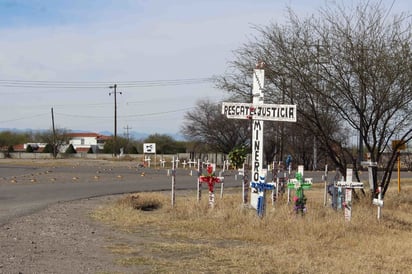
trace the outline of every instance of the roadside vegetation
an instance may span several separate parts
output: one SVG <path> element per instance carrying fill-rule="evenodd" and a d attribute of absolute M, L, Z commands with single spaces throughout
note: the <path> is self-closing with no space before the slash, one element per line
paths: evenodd
<path fill-rule="evenodd" d="M 202 200 L 197 202 L 195 192 L 179 192 L 176 198 L 176 205 L 172 209 L 170 201 L 170 193 L 141 193 L 125 196 L 93 212 L 93 218 L 111 226 L 127 235 L 126 240 L 110 240 L 107 248 L 119 256 L 115 263 L 146 273 L 157 272 L 178 273 L 184 272 L 237 273 L 406 273 L 412 262 L 412 250 L 410 246 L 412 235 L 412 182 L 404 183 L 400 194 L 394 187 L 387 192 L 388 199 L 383 208 L 383 218 L 378 222 L 376 206 L 370 204 L 369 194 L 354 202 L 351 222 L 345 221 L 343 211 L 336 211 L 323 205 L 323 188 L 320 184 L 311 190 L 306 191 L 308 212 L 305 216 L 296 215 L 293 211 L 293 206 L 286 203 L 286 196 L 282 197 L 273 207 L 268 199 L 266 215 L 263 219 L 259 219 L 254 211 L 241 205 L 241 194 L 239 189 L 229 189 L 221 200 L 218 196 L 214 209 L 208 207 L 207 194 L 203 192 Z"/>

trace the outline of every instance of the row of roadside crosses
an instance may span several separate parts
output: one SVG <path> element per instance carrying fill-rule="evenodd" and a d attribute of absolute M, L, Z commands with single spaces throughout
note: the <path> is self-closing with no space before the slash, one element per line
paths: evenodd
<path fill-rule="evenodd" d="M 326 165 L 325 169 L 325 173 L 322 177 L 325 186 L 324 191 L 324 205 L 326 206 L 329 201 L 331 207 L 336 210 L 344 210 L 345 220 L 350 221 L 352 213 L 352 192 L 356 189 L 362 189 L 363 191 L 364 186 L 362 182 L 353 181 L 353 169 L 346 169 L 346 178 L 337 171 L 332 183 L 328 183 L 328 171 Z M 273 165 L 273 179 L 274 185 L 271 199 L 273 205 L 280 195 L 283 195 L 287 190 L 287 200 L 289 204 L 291 201 L 291 190 L 295 190 L 295 195 L 294 199 L 304 199 L 303 203 L 306 201 L 303 191 L 311 188 L 312 180 L 311 178 L 304 178 L 303 166 L 298 166 L 298 170 L 295 175 L 295 178 L 291 178 L 290 165 L 289 165 L 286 171 L 281 165 L 276 169 Z M 374 182 L 376 180 L 377 168 L 377 163 L 368 161 L 369 162 L 361 162 L 362 166 L 366 166 L 368 169 L 368 179 L 371 190 L 373 190 Z M 378 219 L 381 219 L 381 209 L 383 206 L 383 201 L 380 188 L 378 190 L 378 198 L 373 199 L 373 204 L 378 207 Z M 259 196 L 256 196 L 256 205 L 259 215 L 262 215 L 264 210 L 265 209 L 261 209 L 261 213 L 259 214 Z M 295 207 L 299 205 L 299 200 L 293 200 L 296 204 Z M 253 194 L 252 192 L 251 202 L 253 205 Z M 330 199 L 326 196 L 329 194 Z M 304 204 L 302 210 L 305 209 Z"/>

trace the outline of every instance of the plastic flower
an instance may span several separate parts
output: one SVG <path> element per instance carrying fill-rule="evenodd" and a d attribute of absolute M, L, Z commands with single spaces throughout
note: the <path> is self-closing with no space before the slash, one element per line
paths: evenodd
<path fill-rule="evenodd" d="M 199 181 L 202 183 L 207 183 L 208 185 L 209 191 L 212 192 L 214 191 L 214 187 L 215 183 L 219 183 L 221 182 L 220 178 L 216 177 L 213 173 L 213 169 L 212 165 L 209 165 L 207 168 L 208 175 L 199 177 Z"/>

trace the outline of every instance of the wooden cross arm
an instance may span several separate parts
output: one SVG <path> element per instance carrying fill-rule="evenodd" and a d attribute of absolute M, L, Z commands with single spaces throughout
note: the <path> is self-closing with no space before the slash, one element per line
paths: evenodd
<path fill-rule="evenodd" d="M 361 182 L 351 182 L 341 181 L 337 181 L 339 182 L 335 182 L 334 186 L 337 187 L 353 188 L 356 189 L 363 189 L 363 183 Z"/>
<path fill-rule="evenodd" d="M 260 191 L 266 190 L 270 190 L 274 189 L 275 185 L 276 184 L 270 183 L 263 183 L 251 182 L 250 185 L 252 188 L 255 188 L 259 190 Z"/>

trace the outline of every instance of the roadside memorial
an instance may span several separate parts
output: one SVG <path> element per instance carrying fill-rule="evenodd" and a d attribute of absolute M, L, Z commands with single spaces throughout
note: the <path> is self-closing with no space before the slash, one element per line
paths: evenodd
<path fill-rule="evenodd" d="M 163 159 L 165 158 L 161 158 L 159 161 L 163 169 L 165 166 L 165 162 L 167 162 Z"/>
<path fill-rule="evenodd" d="M 288 180 L 287 200 L 287 203 L 290 204 L 291 200 L 291 193 L 290 195 L 291 189 L 294 189 L 294 187 L 288 187 L 291 186 L 290 183 L 295 183 L 296 181 L 296 174 L 294 180 L 293 178 Z M 299 164 L 297 172 L 298 173 L 300 174 L 303 179 L 304 177 L 304 166 Z M 312 178 L 307 178 L 309 179 L 305 179 L 308 183 L 312 181 Z M 290 174 L 289 172 L 289 176 L 290 178 Z"/>
<path fill-rule="evenodd" d="M 146 166 L 150 168 L 151 159 L 150 156 L 146 157 L 146 155 L 144 159 L 145 165 Z"/>
<path fill-rule="evenodd" d="M 175 192 L 176 176 L 176 169 L 175 162 L 175 158 L 173 155 L 172 168 L 172 179 L 171 196 L 171 204 L 172 208 L 174 207 L 175 203 Z"/>
<path fill-rule="evenodd" d="M 259 176 L 259 181 L 257 182 L 251 182 L 251 186 L 252 190 L 256 191 L 257 190 L 258 199 L 257 200 L 257 212 L 258 216 L 262 218 L 264 216 L 265 208 L 265 191 L 268 190 L 273 190 L 276 184 L 272 183 L 266 183 L 266 176 L 263 174 Z"/>
<path fill-rule="evenodd" d="M 224 178 L 215 176 L 215 173 L 212 165 L 207 166 L 207 175 L 199 176 L 199 182 L 201 183 L 205 183 L 208 185 L 209 195 L 209 205 L 212 209 L 214 206 L 215 202 L 214 187 L 216 183 L 220 183 L 223 184 L 223 182 Z M 222 188 L 221 195 L 223 194 L 223 186 Z"/>
<path fill-rule="evenodd" d="M 324 175 L 322 175 L 322 181 L 324 181 L 324 206 L 328 205 L 327 204 L 328 185 L 328 181 L 327 183 L 328 177 L 328 165 L 325 165 L 325 168 Z"/>
<path fill-rule="evenodd" d="M 353 170 L 351 169 L 347 169 L 346 172 L 346 179 L 345 181 L 343 180 L 335 182 L 335 188 L 337 188 L 341 190 L 339 191 L 338 189 L 338 199 L 337 203 L 339 209 L 339 202 L 344 208 L 344 212 L 345 220 L 349 221 L 351 220 L 352 212 L 352 190 L 355 189 L 363 189 L 363 183 L 361 182 L 357 182 L 352 180 L 353 174 Z M 342 195 L 343 191 L 344 189 L 344 195 Z"/>
<path fill-rule="evenodd" d="M 276 104 L 264 104 L 264 62 L 259 62 L 253 72 L 253 83 L 252 92 L 253 98 L 252 103 L 224 102 L 222 104 L 222 114 L 231 119 L 248 119 L 252 120 L 252 157 L 251 180 L 250 186 L 251 190 L 250 206 L 259 211 L 258 206 L 260 192 L 255 187 L 262 183 L 260 179 L 263 169 L 263 121 L 272 121 L 295 122 L 297 121 L 296 112 L 296 105 Z"/>
<path fill-rule="evenodd" d="M 293 199 L 294 201 L 294 210 L 296 214 L 300 214 L 303 215 L 305 214 L 307 210 L 306 205 L 307 198 L 304 194 L 304 190 L 306 190 L 311 189 L 312 185 L 312 178 L 303 178 L 303 170 L 302 172 L 298 172 L 295 174 L 295 178 L 289 180 L 288 187 L 288 189 L 295 189 L 295 195 Z"/>
<path fill-rule="evenodd" d="M 199 202 L 201 198 L 201 184 L 200 177 L 202 174 L 202 163 L 200 159 L 198 159 L 197 166 L 197 201 Z"/>
<path fill-rule="evenodd" d="M 377 189 L 378 194 L 378 198 L 374 198 L 372 203 L 378 207 L 377 215 L 377 219 L 380 220 L 382 216 L 382 212 L 381 211 L 384 203 L 382 197 L 382 192 L 381 187 L 378 187 L 378 191 Z"/>
<path fill-rule="evenodd" d="M 249 181 L 249 177 L 248 172 L 245 168 L 245 164 L 243 164 L 243 173 L 242 190 L 242 199 L 243 205 L 246 205 L 248 203 L 248 199 Z"/>
<path fill-rule="evenodd" d="M 287 173 L 285 172 L 283 164 L 280 161 L 276 169 L 275 164 L 274 162 L 273 165 L 273 180 L 276 185 L 275 189 L 272 192 L 272 204 L 273 204 L 279 199 L 279 195 L 283 195 L 285 191 L 285 188 L 288 177 Z"/>
<path fill-rule="evenodd" d="M 368 179 L 372 195 L 374 195 L 374 191 L 378 196 L 377 198 L 373 198 L 372 203 L 378 207 L 378 211 L 377 215 L 378 221 L 381 217 L 381 211 L 384 203 L 383 200 L 381 191 L 381 187 L 378 187 L 375 192 L 374 189 L 375 184 L 376 186 L 377 176 L 377 162 L 368 161 L 362 162 L 361 163 L 362 166 L 367 166 L 368 168 Z M 398 192 L 400 192 L 400 183 L 399 181 L 400 175 L 398 175 Z M 399 174 L 399 169 L 398 172 Z"/>

